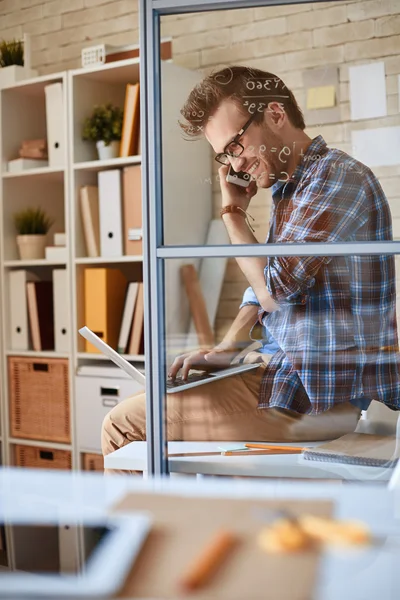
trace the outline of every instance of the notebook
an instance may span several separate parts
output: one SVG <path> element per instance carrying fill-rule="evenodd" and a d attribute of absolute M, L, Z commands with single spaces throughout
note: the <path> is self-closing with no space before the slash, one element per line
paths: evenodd
<path fill-rule="evenodd" d="M 190 388 L 251 370 L 259 368 L 260 363 L 253 363 L 249 364 L 242 364 L 212 372 L 203 372 L 189 373 L 188 380 L 183 380 L 178 377 L 173 381 L 167 381 L 167 393 L 176 393 Z M 108 357 L 112 361 L 134 379 L 144 386 L 146 377 L 137 369 L 89 329 L 86 326 L 79 329 L 79 333 Z"/>
<path fill-rule="evenodd" d="M 360 433 L 349 433 L 337 439 L 312 448 L 305 448 L 303 452 L 304 459 L 319 461 L 324 461 L 367 466 L 392 467 L 396 464 L 400 454 L 400 439 L 398 440 L 395 435 L 390 435 L 386 436 Z"/>

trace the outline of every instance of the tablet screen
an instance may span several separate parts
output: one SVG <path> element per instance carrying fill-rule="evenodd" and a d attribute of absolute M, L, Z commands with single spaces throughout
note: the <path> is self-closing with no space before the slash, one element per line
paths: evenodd
<path fill-rule="evenodd" d="M 14 560 L 10 570 L 34 573 L 78 573 L 84 570 L 96 550 L 113 530 L 111 526 L 103 526 L 52 524 L 8 524 L 10 536 L 12 540 Z"/>

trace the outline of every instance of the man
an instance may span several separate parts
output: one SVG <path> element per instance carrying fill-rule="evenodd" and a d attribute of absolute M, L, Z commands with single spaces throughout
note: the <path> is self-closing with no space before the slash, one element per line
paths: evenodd
<path fill-rule="evenodd" d="M 167 422 L 169 440 L 211 440 L 306 441 L 331 439 L 354 430 L 361 412 L 374 398 L 393 409 L 400 409 L 399 363 L 395 303 L 395 272 L 393 256 L 362 255 L 342 257 L 304 256 L 236 258 L 249 283 L 237 316 L 223 341 L 213 349 L 203 349 L 177 357 L 169 369 L 169 376 L 174 379 L 180 370 L 185 379 L 191 368 L 209 368 L 227 365 L 247 341 L 260 338 L 263 346 L 258 369 L 167 396 Z M 238 66 L 225 69 L 207 77 L 192 90 L 181 112 L 186 121 L 180 126 L 191 137 L 204 134 L 216 153 L 222 197 L 221 215 L 233 245 L 258 243 L 248 225 L 247 209 L 258 188 L 272 188 L 273 210 L 267 243 L 342 242 L 392 239 L 391 218 L 387 201 L 379 183 L 369 168 L 338 149 L 329 149 L 321 136 L 312 139 L 306 135 L 303 116 L 292 93 L 278 76 L 259 70 Z M 131 441 L 145 439 L 145 395 L 137 394 L 115 407 L 105 419 L 103 429 L 103 450 L 105 454 Z M 244 171 L 250 180 L 247 189 L 226 181 L 229 165 L 237 172 Z"/>

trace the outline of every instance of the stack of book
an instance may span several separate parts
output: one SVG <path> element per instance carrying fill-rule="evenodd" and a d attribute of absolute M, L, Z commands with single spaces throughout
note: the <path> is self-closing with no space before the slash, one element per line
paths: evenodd
<path fill-rule="evenodd" d="M 53 246 L 45 246 L 45 258 L 48 260 L 52 260 L 63 261 L 67 262 L 67 258 L 66 236 L 65 232 L 58 232 L 54 234 L 53 242 Z"/>
<path fill-rule="evenodd" d="M 124 307 L 118 341 L 117 351 L 122 354 L 126 353 L 132 355 L 144 354 L 144 338 L 143 334 L 144 316 L 144 291 L 142 282 L 129 282 L 126 291 Z"/>
<path fill-rule="evenodd" d="M 31 140 L 24 140 L 21 145 L 18 152 L 19 158 L 8 161 L 8 172 L 16 172 L 27 169 L 34 168 L 39 168 L 48 166 L 48 160 L 47 143 L 46 139 L 35 139 Z"/>

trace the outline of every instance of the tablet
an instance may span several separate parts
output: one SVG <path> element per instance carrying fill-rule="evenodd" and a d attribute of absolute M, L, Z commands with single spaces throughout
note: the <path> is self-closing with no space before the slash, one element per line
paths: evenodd
<path fill-rule="evenodd" d="M 0 597 L 73 598 L 99 598 L 112 596 L 121 588 L 147 537 L 151 527 L 151 517 L 146 513 L 133 513 L 128 515 L 119 514 L 114 516 L 105 515 L 100 517 L 88 516 L 55 520 L 42 515 L 33 517 L 0 521 L 0 525 L 6 528 L 7 553 L 9 562 L 8 569 L 0 569 Z"/>

